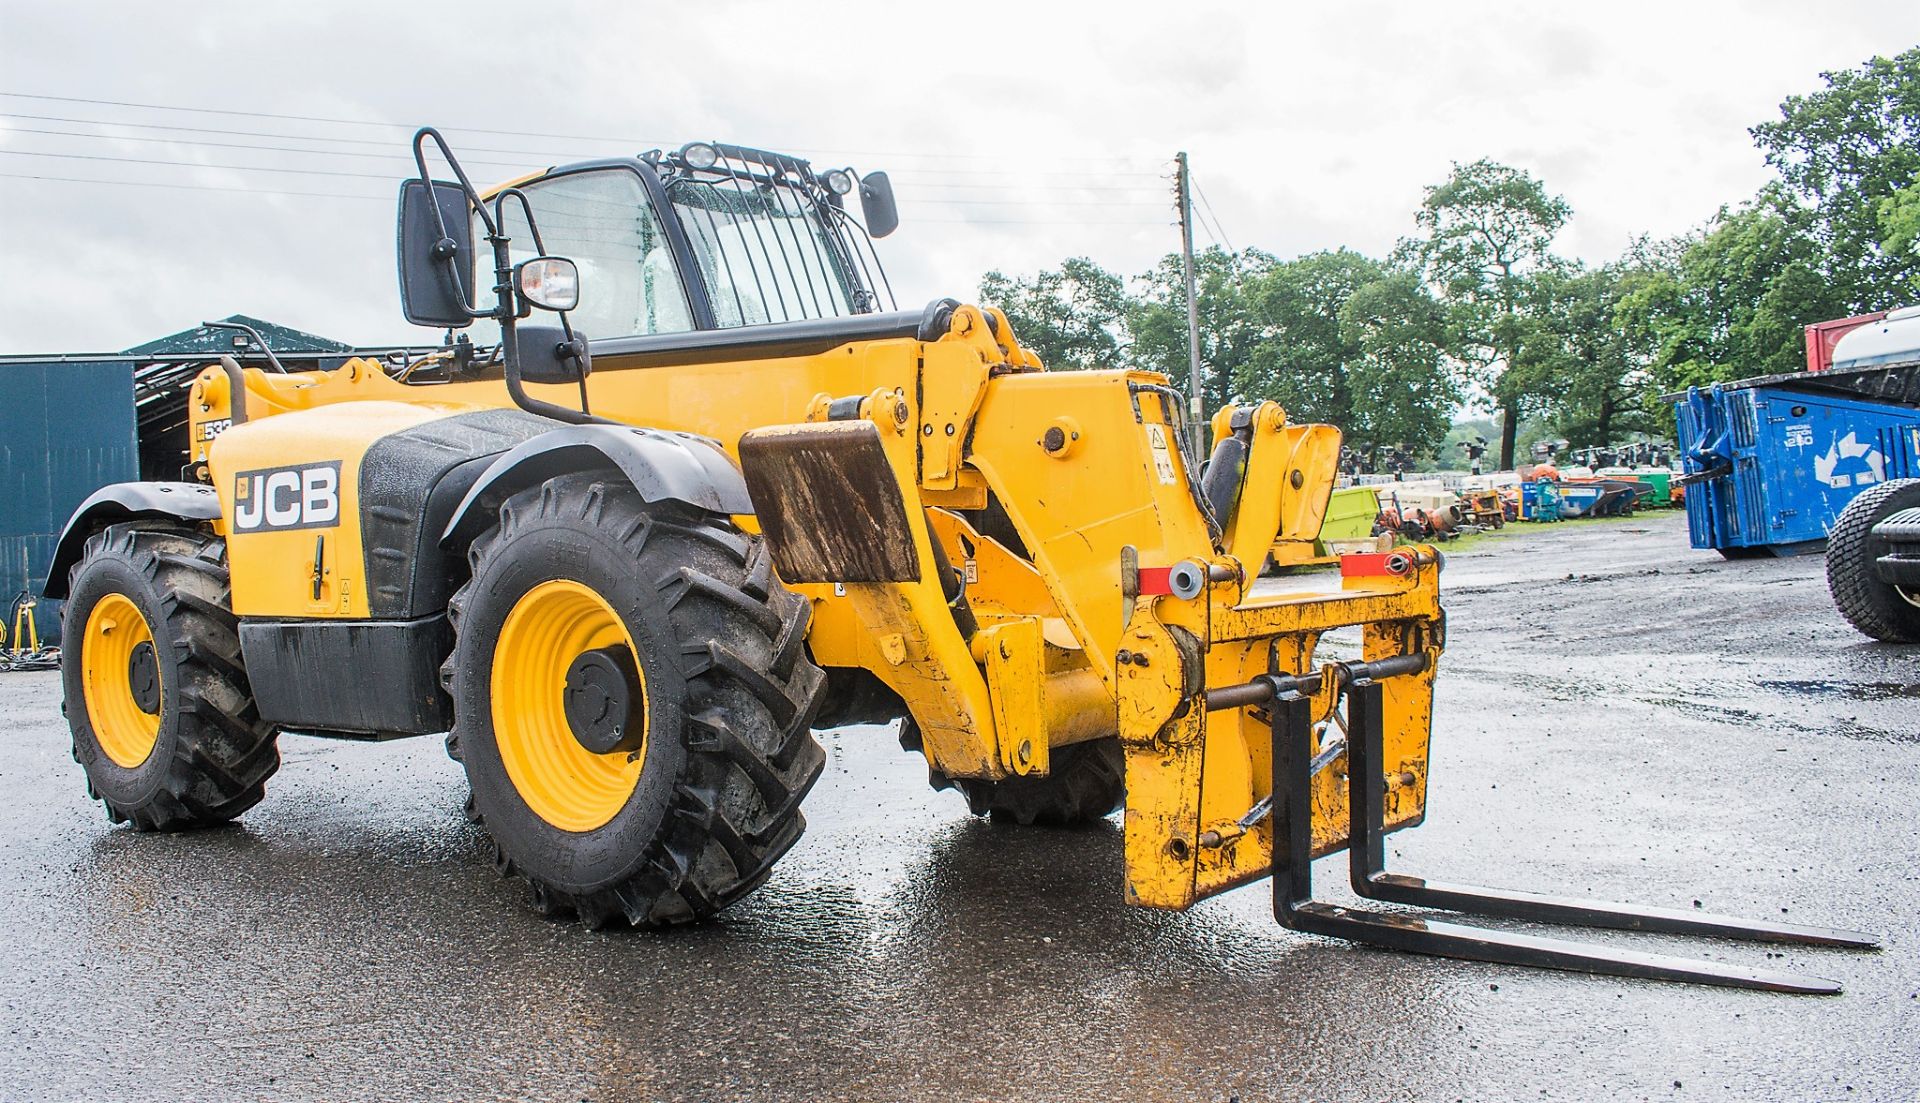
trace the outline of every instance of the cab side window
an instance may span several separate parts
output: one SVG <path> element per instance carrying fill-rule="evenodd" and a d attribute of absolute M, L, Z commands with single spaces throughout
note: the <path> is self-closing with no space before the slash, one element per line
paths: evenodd
<path fill-rule="evenodd" d="M 688 299 L 663 231 L 638 177 L 624 169 L 605 169 L 571 174 L 525 186 L 547 254 L 572 259 L 580 270 L 580 305 L 569 314 L 574 325 L 592 339 L 688 331 L 693 328 Z M 504 229 L 511 239 L 511 256 L 516 264 L 535 255 L 533 239 L 518 203 L 504 204 Z M 476 241 L 484 241 L 484 230 L 476 226 Z"/>

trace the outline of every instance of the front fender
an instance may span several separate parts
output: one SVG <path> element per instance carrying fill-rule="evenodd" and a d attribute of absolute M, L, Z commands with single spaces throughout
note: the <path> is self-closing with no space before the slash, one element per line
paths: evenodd
<path fill-rule="evenodd" d="M 100 527 L 131 520 L 150 519 L 174 519 L 197 523 L 218 520 L 221 515 L 219 497 L 212 486 L 196 483 L 166 482 L 132 482 L 107 485 L 90 496 L 76 509 L 59 537 L 44 585 L 43 596 L 58 601 L 68 596 L 68 575 L 83 553 L 86 540 Z"/>
<path fill-rule="evenodd" d="M 741 472 L 716 441 L 692 434 L 609 424 L 587 424 L 556 429 L 534 437 L 499 456 L 477 480 L 455 510 L 440 540 L 443 548 L 462 546 L 494 523 L 493 509 L 509 495 L 563 474 L 611 465 L 620 471 L 647 502 L 675 501 L 718 514 L 749 514 L 754 511 Z"/>

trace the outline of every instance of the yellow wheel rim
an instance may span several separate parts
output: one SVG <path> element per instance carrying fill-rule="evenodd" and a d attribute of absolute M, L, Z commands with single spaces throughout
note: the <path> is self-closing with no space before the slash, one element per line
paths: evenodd
<path fill-rule="evenodd" d="M 638 657 L 624 624 L 605 599 L 578 582 L 555 580 L 538 584 L 519 599 L 503 622 L 493 657 L 491 684 L 493 732 L 504 768 L 522 799 L 542 820 L 559 829 L 582 833 L 604 826 L 626 805 L 636 786 L 645 759 L 645 743 L 634 753 L 594 754 L 574 737 L 565 712 L 564 695 L 569 668 L 583 652 L 621 645 Z M 646 715 L 645 674 L 640 673 L 640 711 Z"/>
<path fill-rule="evenodd" d="M 89 724 L 99 745 L 111 761 L 124 768 L 135 768 L 147 760 L 155 745 L 160 723 L 160 707 L 150 713 L 143 710 L 136 700 L 130 669 L 135 650 L 143 643 L 151 647 L 155 641 L 150 627 L 133 600 L 116 592 L 101 599 L 88 615 L 81 646 L 83 691 Z M 156 666 L 155 681 L 160 684 Z"/>

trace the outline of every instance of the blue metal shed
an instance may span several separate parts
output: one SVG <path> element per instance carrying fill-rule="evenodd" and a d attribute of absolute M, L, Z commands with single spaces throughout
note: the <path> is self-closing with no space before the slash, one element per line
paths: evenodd
<path fill-rule="evenodd" d="M 0 604 L 10 634 L 14 600 L 24 589 L 39 594 L 57 536 L 75 507 L 101 485 L 139 477 L 132 362 L 0 363 Z M 35 614 L 43 642 L 58 640 L 58 603 L 42 602 Z"/>
<path fill-rule="evenodd" d="M 1920 365 L 1776 376 L 1691 389 L 1675 404 L 1678 438 L 1684 466 L 1690 478 L 1685 497 L 1693 547 L 1780 555 L 1819 550 L 1841 511 L 1861 490 L 1889 479 L 1920 476 Z"/>

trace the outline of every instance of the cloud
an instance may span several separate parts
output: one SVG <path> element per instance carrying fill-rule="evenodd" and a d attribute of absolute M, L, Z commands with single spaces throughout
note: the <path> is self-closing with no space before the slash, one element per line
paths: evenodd
<path fill-rule="evenodd" d="M 1185 149 L 1228 237 L 1284 255 L 1345 245 L 1377 255 L 1408 231 L 1421 191 L 1458 162 L 1489 155 L 1533 170 L 1576 209 L 1560 250 L 1604 261 L 1637 233 L 1676 234 L 1750 194 L 1768 176 L 1745 128 L 1774 114 L 1782 97 L 1818 87 L 1818 74 L 1920 41 L 1920 11 L 1905 3 L 1612 4 L 1103 5 L 983 2 L 960 10 L 902 5 L 865 9 L 743 3 L 522 5 L 513 3 L 265 5 L 229 0 L 186 8 L 126 7 L 109 18 L 68 5 L 13 5 L 0 51 L 0 90 L 392 123 L 381 127 L 148 111 L 0 97 L 0 112 L 355 139 L 329 156 L 184 145 L 193 139 L 301 146 L 311 143 L 166 131 L 122 131 L 128 137 L 179 137 L 180 144 L 0 132 L 0 149 L 305 169 L 318 175 L 0 155 L 0 172 L 226 188 L 216 192 L 0 178 L 0 237 L 14 278 L 0 302 L 0 352 L 113 349 L 238 311 L 350 341 L 435 340 L 400 323 L 392 255 L 392 192 L 406 165 L 404 128 L 426 122 L 522 133 L 457 135 L 479 176 L 497 180 L 557 158 L 707 137 L 826 152 L 821 160 L 893 171 L 908 220 L 881 248 L 903 304 L 972 292 L 985 269 L 1028 272 L 1078 254 L 1131 274 L 1177 245 L 1163 172 L 1174 151 Z M 0 127 L 95 130 L 0 117 Z"/>

